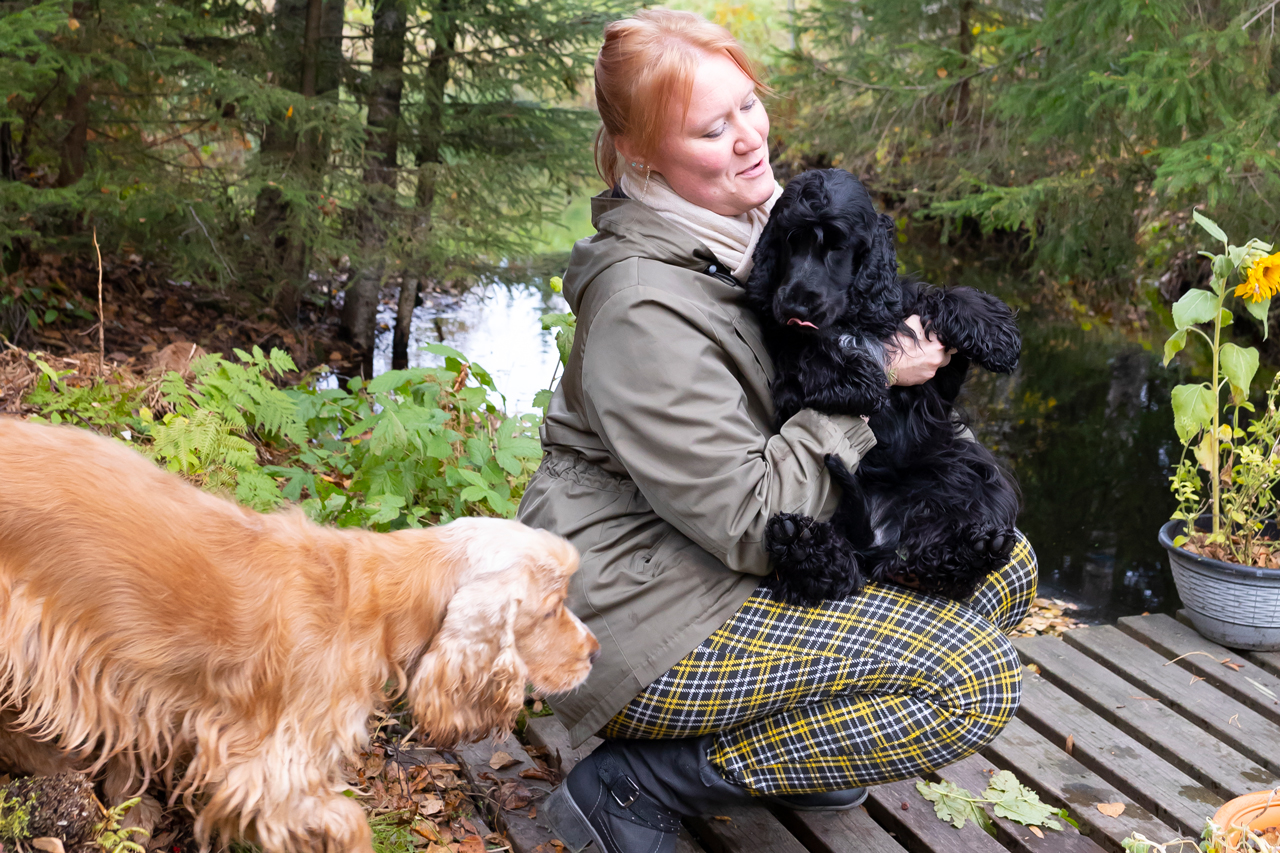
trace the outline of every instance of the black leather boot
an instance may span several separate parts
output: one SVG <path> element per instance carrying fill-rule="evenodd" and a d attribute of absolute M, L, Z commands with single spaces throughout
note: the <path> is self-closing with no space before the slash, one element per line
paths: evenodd
<path fill-rule="evenodd" d="M 795 811 L 842 811 L 854 808 L 862 804 L 868 798 L 868 791 L 864 786 L 845 790 L 804 794 L 772 795 L 763 799 Z"/>
<path fill-rule="evenodd" d="M 549 827 L 572 853 L 577 853 L 594 843 L 599 853 L 671 853 L 674 849 L 681 815 L 707 814 L 722 806 L 749 802 L 755 799 L 746 789 L 725 781 L 706 759 L 713 739 L 710 735 L 695 739 L 669 740 L 613 740 L 605 742 L 576 766 L 539 811 Z"/>

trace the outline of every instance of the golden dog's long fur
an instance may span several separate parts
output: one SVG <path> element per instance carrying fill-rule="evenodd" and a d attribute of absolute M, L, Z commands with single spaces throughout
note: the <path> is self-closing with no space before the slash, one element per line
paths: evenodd
<path fill-rule="evenodd" d="M 202 492 L 120 443 L 81 430 L 0 418 L 0 718 L 0 757 L 31 773 L 77 767 L 104 774 L 109 796 L 122 796 L 157 780 L 196 813 L 198 839 L 244 837 L 271 851 L 370 851 L 369 828 L 358 805 L 342 795 L 341 761 L 367 742 L 369 713 L 387 701 L 387 683 L 407 693 L 417 723 L 434 744 L 474 740 L 512 725 L 529 681 L 544 693 L 569 690 L 583 681 L 599 644 L 562 603 L 578 554 L 564 539 L 502 519 L 462 519 L 438 528 L 381 534 L 317 527 L 296 511 L 262 515 Z"/>

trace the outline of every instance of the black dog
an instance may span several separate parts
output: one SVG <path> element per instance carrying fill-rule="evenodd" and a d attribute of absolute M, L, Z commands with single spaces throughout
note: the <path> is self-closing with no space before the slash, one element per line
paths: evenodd
<path fill-rule="evenodd" d="M 970 288 L 938 289 L 898 276 L 893 219 L 876 213 L 865 187 L 848 172 L 833 169 L 807 172 L 794 179 L 781 195 L 759 240 L 746 290 L 761 319 L 765 340 L 777 370 L 772 389 L 779 425 L 805 406 L 829 413 L 866 415 L 878 442 L 852 473 L 837 457 L 827 456 L 827 467 L 844 493 L 830 523 L 790 513 L 770 518 L 765 537 L 777 576 L 770 583 L 789 602 L 807 604 L 857 593 L 869 580 L 890 580 L 960 600 L 970 595 L 981 580 L 1008 560 L 1014 544 L 1019 495 L 990 451 L 961 435 L 951 412 L 971 360 L 993 372 L 1010 373 L 1016 368 L 1022 342 L 1009 307 L 995 297 Z M 957 351 L 932 380 L 920 386 L 887 387 L 888 350 L 898 332 L 912 333 L 903 320 L 918 313 L 927 332 Z"/>

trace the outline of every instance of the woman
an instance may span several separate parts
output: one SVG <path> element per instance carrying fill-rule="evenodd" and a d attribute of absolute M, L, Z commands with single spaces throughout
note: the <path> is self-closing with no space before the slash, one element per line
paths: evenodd
<path fill-rule="evenodd" d="M 1003 632 L 1019 622 L 1035 593 L 1035 560 L 1024 539 L 1011 561 L 963 604 L 888 585 L 872 585 L 857 596 L 811 608 L 786 605 L 758 586 L 770 569 L 762 545 L 765 522 L 778 511 L 829 517 L 837 499 L 822 460 L 834 452 L 852 468 L 876 440 L 863 419 L 803 410 L 776 431 L 768 386 L 772 367 L 742 290 L 756 240 L 779 191 L 767 152 L 768 123 L 748 61 L 727 31 L 689 13 L 654 8 L 608 26 L 596 66 L 596 95 L 604 128 L 597 140 L 597 162 L 612 190 L 592 201 L 596 236 L 577 244 L 565 280 L 565 294 L 578 319 L 570 362 L 549 407 L 542 434 L 546 457 L 523 497 L 520 519 L 568 537 L 583 554 L 568 603 L 600 639 L 602 653 L 584 687 L 553 702 L 577 744 L 599 731 L 607 743 L 578 765 L 542 811 L 575 851 L 592 842 L 608 853 L 673 849 L 679 817 L 756 796 L 779 796 L 794 808 L 847 808 L 862 801 L 861 786 L 911 777 L 971 754 L 994 738 L 1016 709 L 1020 694 L 1019 663 Z M 904 339 L 886 372 L 900 384 L 922 384 L 950 357 L 912 318 L 920 343 Z"/>

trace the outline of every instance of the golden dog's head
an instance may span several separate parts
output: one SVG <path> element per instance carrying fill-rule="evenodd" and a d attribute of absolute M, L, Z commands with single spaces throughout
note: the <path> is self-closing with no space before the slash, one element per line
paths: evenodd
<path fill-rule="evenodd" d="M 442 624 L 410 677 L 409 692 L 415 716 L 429 742 L 441 745 L 481 739 L 495 730 L 510 730 L 524 701 L 527 683 L 543 694 L 568 691 L 583 682 L 600 647 L 594 636 L 564 604 L 570 576 L 578 569 L 577 549 L 559 536 L 506 520 L 467 518 L 439 528 L 445 546 L 459 565 L 458 579 Z"/>

